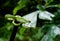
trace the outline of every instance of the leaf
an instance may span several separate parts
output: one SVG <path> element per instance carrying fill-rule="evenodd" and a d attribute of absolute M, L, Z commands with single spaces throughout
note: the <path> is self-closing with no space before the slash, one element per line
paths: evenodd
<path fill-rule="evenodd" d="M 11 4 L 9 3 L 11 2 L 7 1 L 1 6 L 5 7 L 9 5 Z"/>
<path fill-rule="evenodd" d="M 0 41 L 4 41 L 3 38 L 0 38 Z"/>
<path fill-rule="evenodd" d="M 58 5 L 49 5 L 45 8 L 49 8 L 58 7 Z"/>
<path fill-rule="evenodd" d="M 60 8 L 60 4 L 58 4 L 58 8 Z"/>
<path fill-rule="evenodd" d="M 38 31 L 34 36 L 33 34 L 33 38 L 38 39 L 39 39 L 43 36 L 43 32 L 41 32 L 41 29 L 38 29 Z"/>
<path fill-rule="evenodd" d="M 29 40 L 29 41 L 33 41 L 30 37 Z"/>
<path fill-rule="evenodd" d="M 46 4 L 45 3 L 46 6 L 50 4 L 50 3 L 54 1 L 55 0 L 45 0 Z"/>
<path fill-rule="evenodd" d="M 24 38 L 24 36 L 19 34 L 16 34 L 16 38 L 20 39 L 21 40 L 25 39 Z"/>
<path fill-rule="evenodd" d="M 8 22 L 4 25 L 6 26 L 2 26 L 8 29 L 9 31 L 13 26 L 13 24 Z"/>
<path fill-rule="evenodd" d="M 60 35 L 60 31 L 59 33 L 60 29 L 60 28 L 56 27 L 58 26 L 53 25 L 47 33 L 46 36 L 45 34 L 41 41 L 53 41 L 54 38 L 58 35 Z"/>
<path fill-rule="evenodd" d="M 25 6 L 27 2 L 27 0 L 21 0 L 17 3 L 19 4 L 14 8 L 13 13 L 14 16 L 17 12 L 19 10 L 25 7 Z"/>
<path fill-rule="evenodd" d="M 41 41 L 53 41 L 53 40 L 49 35 L 45 35 L 42 39 Z"/>
<path fill-rule="evenodd" d="M 36 27 L 37 15 L 39 11 L 34 11 L 36 12 L 33 12 L 22 17 L 27 20 L 28 20 L 32 21 L 29 23 L 28 22 L 25 24 L 23 24 L 23 26 L 30 27 Z"/>
<path fill-rule="evenodd" d="M 23 27 L 22 28 L 21 27 L 19 31 L 21 35 L 23 35 L 25 30 L 27 29 Z"/>
<path fill-rule="evenodd" d="M 47 20 L 52 20 L 52 18 L 50 18 L 55 16 L 51 13 L 47 11 L 40 11 L 39 16 L 40 19 Z"/>
<path fill-rule="evenodd" d="M 37 5 L 37 9 L 38 9 L 42 11 L 46 10 L 45 9 L 43 6 L 39 5 Z"/>

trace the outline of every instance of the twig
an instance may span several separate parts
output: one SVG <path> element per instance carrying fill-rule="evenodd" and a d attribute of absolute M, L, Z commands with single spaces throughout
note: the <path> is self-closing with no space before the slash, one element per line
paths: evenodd
<path fill-rule="evenodd" d="M 14 39 L 16 35 L 17 29 L 18 31 L 18 26 L 14 26 L 11 36 L 9 41 L 14 41 Z"/>

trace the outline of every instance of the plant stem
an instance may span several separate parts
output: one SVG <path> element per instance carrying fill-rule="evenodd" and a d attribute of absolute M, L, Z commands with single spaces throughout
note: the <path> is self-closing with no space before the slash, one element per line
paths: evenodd
<path fill-rule="evenodd" d="M 14 26 L 11 36 L 9 41 L 14 41 L 14 39 L 16 35 L 17 29 L 18 31 L 18 26 Z"/>

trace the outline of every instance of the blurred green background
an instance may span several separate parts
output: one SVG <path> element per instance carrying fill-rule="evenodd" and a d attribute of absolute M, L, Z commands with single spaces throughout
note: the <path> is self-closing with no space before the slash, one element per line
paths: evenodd
<path fill-rule="evenodd" d="M 16 36 L 14 40 L 15 41 L 60 41 L 60 0 L 0 0 L 0 41 L 9 41 L 13 28 L 13 27 L 16 25 L 13 23 L 19 24 L 18 23 L 19 23 L 23 24 L 22 25 L 18 24 L 20 25 L 17 27 L 19 27 L 17 33 L 16 32 Z M 22 22 L 25 22 L 25 18 L 24 20 L 23 17 L 26 18 L 26 19 L 31 21 L 31 23 L 27 23 L 26 21 L 27 25 L 28 26 L 22 26 L 24 23 Z M 16 17 L 16 15 L 22 16 L 21 17 L 20 19 L 20 17 Z M 13 22 L 12 24 L 13 20 L 14 22 L 14 23 Z M 15 22 L 16 20 L 17 22 Z M 10 15 L 7 15 L 8 14 Z"/>

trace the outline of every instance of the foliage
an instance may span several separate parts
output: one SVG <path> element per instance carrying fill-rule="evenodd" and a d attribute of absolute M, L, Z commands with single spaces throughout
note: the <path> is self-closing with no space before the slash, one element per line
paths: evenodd
<path fill-rule="evenodd" d="M 0 0 L 0 41 L 9 41 L 10 36 L 14 26 L 18 26 L 19 27 L 17 33 L 16 32 L 16 36 L 14 40 L 15 41 L 60 41 L 60 36 L 59 38 L 60 34 L 60 31 L 59 33 L 60 29 L 60 19 L 59 21 L 60 17 L 60 1 L 58 0 Z"/>

